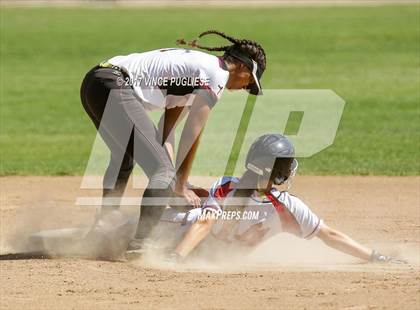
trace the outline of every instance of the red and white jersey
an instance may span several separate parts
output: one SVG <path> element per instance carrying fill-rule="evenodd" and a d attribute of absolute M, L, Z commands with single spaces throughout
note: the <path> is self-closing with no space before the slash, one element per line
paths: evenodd
<path fill-rule="evenodd" d="M 227 82 L 229 77 L 229 73 L 224 62 L 220 57 L 194 50 L 175 48 L 166 48 L 142 53 L 136 53 L 124 56 L 117 56 L 107 60 L 110 64 L 122 67 L 127 71 L 130 76 L 129 84 L 148 110 L 169 108 L 177 106 L 190 106 L 197 92 L 204 96 L 212 107 L 220 98 Z"/>
<path fill-rule="evenodd" d="M 269 229 L 263 239 L 264 240 L 276 234 L 283 232 L 287 232 L 292 233 L 302 238 L 310 238 L 316 235 L 320 228 L 323 222 L 317 215 L 313 213 L 305 203 L 297 197 L 290 194 L 286 191 L 281 192 L 273 187 L 263 198 L 255 191 L 252 196 L 245 199 L 241 204 L 244 208 L 243 211 L 249 214 L 249 211 L 258 212 L 258 218 L 248 219 L 241 219 L 232 232 L 232 236 L 244 234 L 252 225 L 262 223 L 262 229 L 267 228 Z M 214 183 L 210 191 L 209 196 L 203 205 L 201 215 L 207 211 L 219 213 L 225 209 L 224 202 L 234 195 L 235 190 L 232 186 L 240 181 L 234 177 L 222 177 Z M 223 220 L 218 220 L 213 228 L 213 233 L 216 234 L 220 231 Z"/>

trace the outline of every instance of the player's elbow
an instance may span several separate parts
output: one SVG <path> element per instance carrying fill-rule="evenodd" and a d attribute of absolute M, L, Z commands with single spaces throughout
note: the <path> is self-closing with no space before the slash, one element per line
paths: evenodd
<path fill-rule="evenodd" d="M 328 245 L 330 245 L 338 240 L 342 238 L 343 234 L 340 232 L 334 229 L 327 226 L 328 225 L 323 225 L 317 235 L 322 241 Z"/>

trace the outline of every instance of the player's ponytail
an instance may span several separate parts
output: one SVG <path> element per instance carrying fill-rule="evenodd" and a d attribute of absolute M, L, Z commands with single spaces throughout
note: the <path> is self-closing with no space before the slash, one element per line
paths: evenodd
<path fill-rule="evenodd" d="M 254 41 L 246 39 L 237 39 L 222 32 L 215 30 L 209 30 L 204 32 L 202 32 L 196 39 L 189 41 L 184 40 L 186 39 L 180 39 L 176 40 L 176 45 L 186 45 L 193 48 L 197 48 L 209 51 L 223 51 L 226 53 L 222 56 L 226 59 L 229 58 L 229 51 L 232 49 L 239 49 L 244 52 L 248 54 L 251 58 L 255 60 L 264 71 L 266 67 L 266 57 L 265 52 L 261 45 Z M 211 34 L 218 35 L 231 42 L 233 45 L 228 45 L 216 47 L 209 47 L 198 44 L 199 39 L 205 36 Z"/>

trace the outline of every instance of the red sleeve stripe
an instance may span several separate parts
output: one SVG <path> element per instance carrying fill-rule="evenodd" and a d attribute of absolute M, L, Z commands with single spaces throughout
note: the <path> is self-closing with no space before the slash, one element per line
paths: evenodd
<path fill-rule="evenodd" d="M 232 182 L 230 181 L 217 187 L 215 191 L 214 196 L 217 199 L 222 199 L 226 197 L 233 189 L 233 187 L 231 187 Z"/>
<path fill-rule="evenodd" d="M 269 192 L 265 194 L 267 197 L 273 205 L 277 212 L 280 219 L 282 225 L 283 231 L 294 234 L 299 237 L 301 237 L 301 231 L 300 226 L 293 215 L 290 212 L 283 203 L 282 203 L 271 193 Z"/>

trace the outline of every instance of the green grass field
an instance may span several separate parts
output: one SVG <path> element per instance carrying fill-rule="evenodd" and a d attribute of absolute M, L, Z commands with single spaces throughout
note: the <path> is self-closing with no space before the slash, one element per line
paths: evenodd
<path fill-rule="evenodd" d="M 79 88 L 85 72 L 100 61 L 116 55 L 172 46 L 177 38 L 194 38 L 199 32 L 209 29 L 219 29 L 235 36 L 253 39 L 261 43 L 267 54 L 269 64 L 262 82 L 266 88 L 297 89 L 332 89 L 347 102 L 334 145 L 320 153 L 302 161 L 300 174 L 419 175 L 420 119 L 420 37 L 419 6 L 381 6 L 375 7 L 336 7 L 240 9 L 235 8 L 211 9 L 148 9 L 144 8 L 108 9 L 80 8 L 1 8 L 1 175 L 50 175 L 83 174 L 96 133 L 93 126 L 80 105 Z M 220 174 L 224 169 L 213 168 L 212 163 L 221 162 L 226 155 L 214 148 L 214 143 L 203 143 L 193 169 L 195 174 Z M 227 105 L 214 110 L 213 122 L 223 121 L 223 115 L 239 115 L 243 106 Z M 222 140 L 224 133 L 213 131 L 208 133 L 208 142 Z M 205 39 L 208 44 L 224 44 L 223 40 Z M 226 126 L 225 135 L 233 135 Z M 270 107 L 274 115 L 276 107 Z"/>

